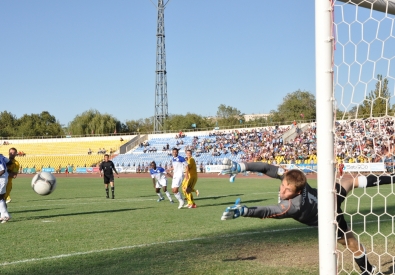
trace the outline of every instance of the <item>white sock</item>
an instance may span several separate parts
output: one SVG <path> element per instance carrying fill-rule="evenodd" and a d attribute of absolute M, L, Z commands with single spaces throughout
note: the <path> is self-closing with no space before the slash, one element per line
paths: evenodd
<path fill-rule="evenodd" d="M 367 177 L 365 176 L 359 176 L 358 179 L 358 188 L 365 188 L 367 185 Z"/>
<path fill-rule="evenodd" d="M 167 190 L 165 193 L 169 200 L 172 201 L 172 199 L 170 194 Z"/>
<path fill-rule="evenodd" d="M 160 192 L 156 194 L 158 195 L 160 199 L 163 199 L 163 197 L 161 193 Z"/>
<path fill-rule="evenodd" d="M 9 217 L 9 212 L 8 214 L 6 203 L 4 199 L 3 199 L 1 200 L 0 201 L 0 213 L 2 218 Z"/>
<path fill-rule="evenodd" d="M 175 193 L 174 195 L 177 199 L 178 201 L 182 202 L 183 200 L 183 199 L 180 192 Z"/>

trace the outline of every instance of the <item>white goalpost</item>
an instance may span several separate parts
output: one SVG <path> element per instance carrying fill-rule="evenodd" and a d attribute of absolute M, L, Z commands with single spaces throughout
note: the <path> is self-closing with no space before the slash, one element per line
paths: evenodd
<path fill-rule="evenodd" d="M 361 175 L 389 175 L 395 172 L 395 35 L 395 0 L 315 0 L 316 86 L 317 126 L 318 189 L 319 205 L 319 252 L 320 274 L 360 274 L 360 270 L 354 264 L 353 255 L 348 249 L 336 244 L 336 208 L 335 183 L 339 181 L 341 176 L 336 164 L 342 162 L 346 167 L 344 177 L 355 178 Z M 395 273 L 395 187 L 391 184 L 358 190 L 353 190 L 343 203 L 344 216 L 357 240 L 365 245 L 366 254 L 370 262 L 376 266 L 379 273 L 390 274 Z"/>

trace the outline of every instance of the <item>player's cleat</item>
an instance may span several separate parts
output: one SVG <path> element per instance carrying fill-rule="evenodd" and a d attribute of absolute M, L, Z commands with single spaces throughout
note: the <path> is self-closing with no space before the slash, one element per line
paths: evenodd
<path fill-rule="evenodd" d="M 231 176 L 229 180 L 232 184 L 235 180 L 235 178 L 238 173 L 245 172 L 245 164 L 243 163 L 239 163 L 232 161 L 229 159 L 225 158 L 223 161 L 223 167 L 224 165 L 225 169 L 221 170 L 220 174 L 225 175 L 227 174 Z"/>
<path fill-rule="evenodd" d="M 378 271 L 377 267 L 373 265 L 372 267 L 372 271 L 370 272 L 366 270 L 360 274 L 363 275 L 376 275 Z"/>
<path fill-rule="evenodd" d="M 112 199 L 115 199 L 115 196 L 112 196 Z"/>
<path fill-rule="evenodd" d="M 222 215 L 221 220 L 228 220 L 237 218 L 243 215 L 244 213 L 244 206 L 241 206 L 241 201 L 239 197 L 237 200 L 236 198 L 235 204 L 229 207 L 227 207 Z"/>
<path fill-rule="evenodd" d="M 8 199 L 7 201 L 6 199 L 6 204 L 10 203 L 12 200 L 13 199 Z"/>
<path fill-rule="evenodd" d="M 189 208 L 191 205 L 192 204 L 187 204 L 182 207 L 186 208 Z"/>
<path fill-rule="evenodd" d="M 5 218 L 0 218 L 1 222 L 1 223 L 5 223 L 9 221 L 11 218 L 12 217 L 3 217 Z"/>
<path fill-rule="evenodd" d="M 170 200 L 170 203 L 173 204 L 175 202 L 172 200 Z"/>
<path fill-rule="evenodd" d="M 198 198 L 200 194 L 199 190 L 196 190 L 196 195 Z"/>
<path fill-rule="evenodd" d="M 185 202 L 184 200 L 181 200 L 179 203 L 178 209 L 181 209 L 183 206 Z"/>
<path fill-rule="evenodd" d="M 188 205 L 189 210 L 190 209 L 195 208 L 197 208 L 196 204 L 191 204 L 193 205 Z"/>
<path fill-rule="evenodd" d="M 160 198 L 156 201 L 159 202 L 160 202 L 164 200 L 163 196 L 162 198 Z"/>
<path fill-rule="evenodd" d="M 106 198 L 109 199 L 109 196 L 107 194 Z"/>

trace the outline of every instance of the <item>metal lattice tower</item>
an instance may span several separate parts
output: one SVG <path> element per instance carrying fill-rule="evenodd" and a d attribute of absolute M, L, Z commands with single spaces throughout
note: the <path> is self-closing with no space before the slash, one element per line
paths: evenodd
<path fill-rule="evenodd" d="M 166 5 L 169 1 L 168 0 L 165 4 L 163 0 L 158 0 L 157 11 L 158 9 L 157 28 L 157 37 L 156 60 L 156 75 L 155 98 L 155 105 L 154 128 L 154 133 L 162 132 L 163 130 L 165 120 L 168 116 L 167 84 L 166 60 L 165 43 L 164 11 Z"/>

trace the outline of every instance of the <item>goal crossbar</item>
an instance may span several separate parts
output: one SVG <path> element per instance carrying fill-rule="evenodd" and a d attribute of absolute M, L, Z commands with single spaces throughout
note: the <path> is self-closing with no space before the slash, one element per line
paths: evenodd
<path fill-rule="evenodd" d="M 395 0 L 338 0 L 338 1 L 350 4 L 357 5 L 360 7 L 371 9 L 382 12 L 386 12 L 389 14 L 395 15 Z"/>

